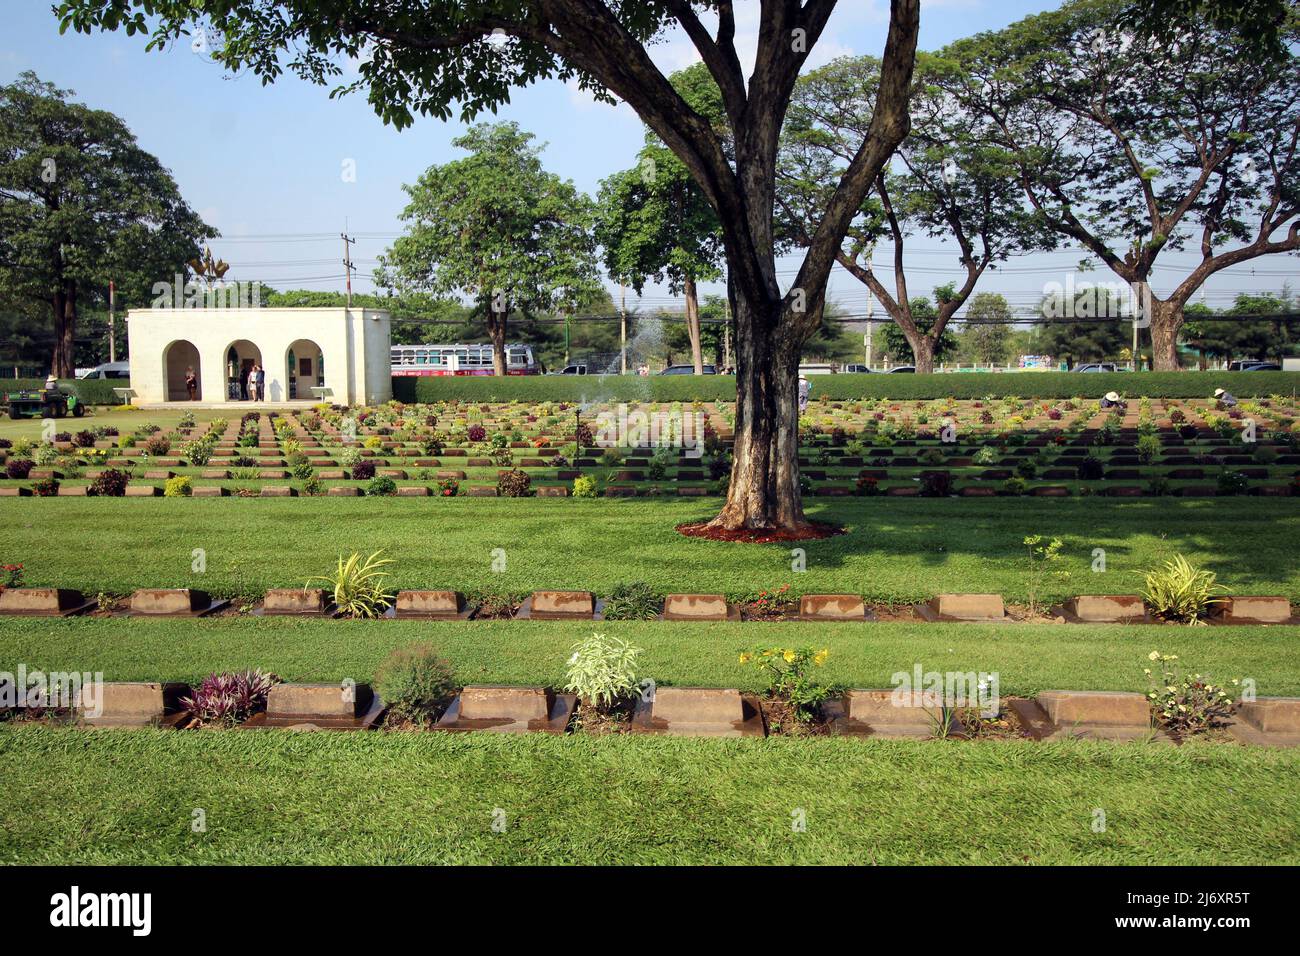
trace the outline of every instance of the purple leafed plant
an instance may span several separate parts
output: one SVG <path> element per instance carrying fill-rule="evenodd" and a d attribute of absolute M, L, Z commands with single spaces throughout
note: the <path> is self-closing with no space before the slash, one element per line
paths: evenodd
<path fill-rule="evenodd" d="M 204 724 L 231 726 L 245 720 L 253 714 L 265 708 L 269 691 L 280 680 L 275 675 L 258 670 L 241 672 L 209 674 L 202 682 L 192 697 L 181 698 L 181 705 L 184 711 Z"/>

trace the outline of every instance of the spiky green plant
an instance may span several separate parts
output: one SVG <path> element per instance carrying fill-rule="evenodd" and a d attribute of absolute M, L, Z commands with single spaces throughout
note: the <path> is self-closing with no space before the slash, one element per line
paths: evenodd
<path fill-rule="evenodd" d="M 1216 583 L 1216 573 L 1192 565 L 1180 553 L 1159 569 L 1144 574 L 1145 586 L 1142 596 L 1153 612 L 1162 618 L 1188 623 L 1195 623 L 1205 617 L 1222 598 L 1216 597 L 1227 589 Z"/>
<path fill-rule="evenodd" d="M 345 616 L 355 618 L 379 618 L 392 603 L 393 595 L 384 582 L 390 575 L 379 568 L 394 563 L 391 559 L 380 559 L 381 551 L 376 551 L 363 560 L 360 554 L 354 552 L 347 558 L 340 556 L 335 572 L 331 575 L 314 577 L 306 583 L 309 588 L 312 581 L 322 581 L 331 588 L 336 609 Z"/>

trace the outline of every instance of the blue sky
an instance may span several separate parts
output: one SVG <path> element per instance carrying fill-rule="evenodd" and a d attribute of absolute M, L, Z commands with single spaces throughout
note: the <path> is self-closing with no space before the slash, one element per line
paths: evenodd
<path fill-rule="evenodd" d="M 402 184 L 414 181 L 426 167 L 458 155 L 450 143 L 463 129 L 462 123 L 420 119 L 401 133 L 381 123 L 360 94 L 331 100 L 327 90 L 287 76 L 268 88 L 251 76 L 231 77 L 187 45 L 149 54 L 143 39 L 122 34 L 60 35 L 48 0 L 7 0 L 0 46 L 0 81 L 9 82 L 22 70 L 33 69 L 42 79 L 75 91 L 79 100 L 122 116 L 144 146 L 170 168 L 188 202 L 223 233 L 213 250 L 232 264 L 232 278 L 258 279 L 278 288 L 342 289 L 340 232 L 345 228 L 360 238 L 352 253 L 360 275 L 353 288 L 368 292 L 375 257 L 401 230 Z M 519 91 L 498 116 L 516 121 L 545 143 L 545 165 L 593 195 L 601 178 L 632 164 L 643 137 L 643 126 L 628 107 L 599 104 L 572 87 L 550 80 Z M 1029 14 L 1058 6 L 1055 0 L 923 0 L 921 46 L 933 49 L 959 37 L 1004 26 Z M 881 53 L 887 25 L 888 0 L 843 0 L 812 58 L 815 66 L 839 55 Z M 980 289 L 1021 294 L 1015 300 L 1042 291 L 1043 274 L 1015 272 L 1014 266 L 1072 266 L 1081 256 L 1065 252 L 1011 263 L 1013 270 L 988 277 Z M 1263 261 L 1254 277 L 1250 266 L 1214 281 L 1220 297 L 1245 288 L 1278 290 L 1295 259 Z M 911 280 L 912 289 L 922 293 L 956 275 L 954 257 L 932 240 L 919 239 L 914 261 L 923 271 Z M 656 61 L 669 70 L 684 67 L 694 60 L 693 50 L 681 36 L 669 36 L 655 50 Z M 831 280 L 831 297 L 857 314 L 866 307 L 865 288 L 841 272 Z M 738 3 L 738 42 L 753 36 L 756 1 Z M 648 288 L 644 306 L 672 306 L 666 289 Z M 355 162 L 356 182 L 344 182 L 343 163 Z"/>

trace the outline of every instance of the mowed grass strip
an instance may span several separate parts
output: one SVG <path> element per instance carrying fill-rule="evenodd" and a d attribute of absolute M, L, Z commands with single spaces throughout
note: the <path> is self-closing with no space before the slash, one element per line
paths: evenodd
<path fill-rule="evenodd" d="M 809 502 L 810 517 L 844 526 L 851 532 L 828 540 L 800 542 L 808 570 L 795 574 L 791 544 L 749 545 L 682 538 L 674 526 L 712 517 L 717 501 L 520 499 L 24 499 L 0 499 L 0 549 L 4 562 L 25 564 L 27 583 L 125 595 L 139 587 L 196 587 L 221 596 L 258 596 L 269 587 L 296 587 L 333 567 L 340 553 L 382 550 L 397 562 L 391 569 L 395 587 L 524 593 L 543 588 L 586 589 L 605 594 L 619 581 L 645 580 L 662 592 L 723 592 L 735 598 L 788 583 L 794 593 L 858 593 L 874 601 L 916 601 L 944 592 L 996 592 L 1015 602 L 1029 596 L 1025 535 L 1060 536 L 1067 545 L 1060 568 L 1071 573 L 1069 580 L 1048 579 L 1045 596 L 1138 591 L 1142 572 L 1179 553 L 1215 572 L 1236 593 L 1273 593 L 1300 600 L 1300 562 L 1295 559 L 1300 532 L 1300 502 L 1295 499 L 926 499 L 861 499 Z M 1094 573 L 1099 551 L 1104 551 L 1105 573 Z"/>
<path fill-rule="evenodd" d="M 300 734 L 266 731 L 85 731 L 28 727 L 0 729 L 0 758 L 10 770 L 0 794 L 0 862 L 11 864 L 1099 864 L 1294 864 L 1300 861 L 1300 753 L 1192 744 L 1183 747 L 1071 742 L 1052 744 L 824 739 L 725 740 L 416 734 Z M 206 833 L 191 830 L 196 809 L 205 812 Z M 1098 809 L 1105 811 L 1105 832 L 1093 831 Z M 807 821 L 804 833 L 792 826 L 799 814 Z"/>
<path fill-rule="evenodd" d="M 76 619 L 0 619 L 0 671 L 15 673 L 21 664 L 29 670 L 103 673 L 105 680 L 174 680 L 195 683 L 209 672 L 260 667 L 290 681 L 369 681 L 380 663 L 395 648 L 426 642 L 454 665 L 460 682 L 562 686 L 573 643 L 594 630 L 620 636 L 641 647 L 640 674 L 665 685 L 730 687 L 758 691 L 763 685 L 759 671 L 739 664 L 739 651 L 764 646 L 827 648 L 831 653 L 818 679 L 849 687 L 891 687 L 891 675 L 921 666 L 923 671 L 997 674 L 1001 694 L 1031 695 L 1045 689 L 1149 690 L 1142 672 L 1152 649 L 1178 655 L 1187 669 L 1223 681 L 1251 678 L 1259 695 L 1300 695 L 1300 627 L 1204 627 L 1097 625 L 876 624 L 613 622 L 375 622 L 242 618 L 206 620 Z"/>

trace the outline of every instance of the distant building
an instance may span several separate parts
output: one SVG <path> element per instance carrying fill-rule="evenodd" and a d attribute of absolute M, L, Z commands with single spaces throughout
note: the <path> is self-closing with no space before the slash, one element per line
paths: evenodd
<path fill-rule="evenodd" d="M 198 383 L 196 400 L 207 403 L 238 402 L 246 400 L 248 376 L 255 364 L 265 370 L 264 396 L 267 403 L 326 401 L 346 405 L 375 404 L 391 400 L 390 319 L 388 311 L 356 308 L 147 308 L 128 312 L 130 380 L 134 402 L 145 404 L 188 401 L 187 370 L 193 367 Z"/>

